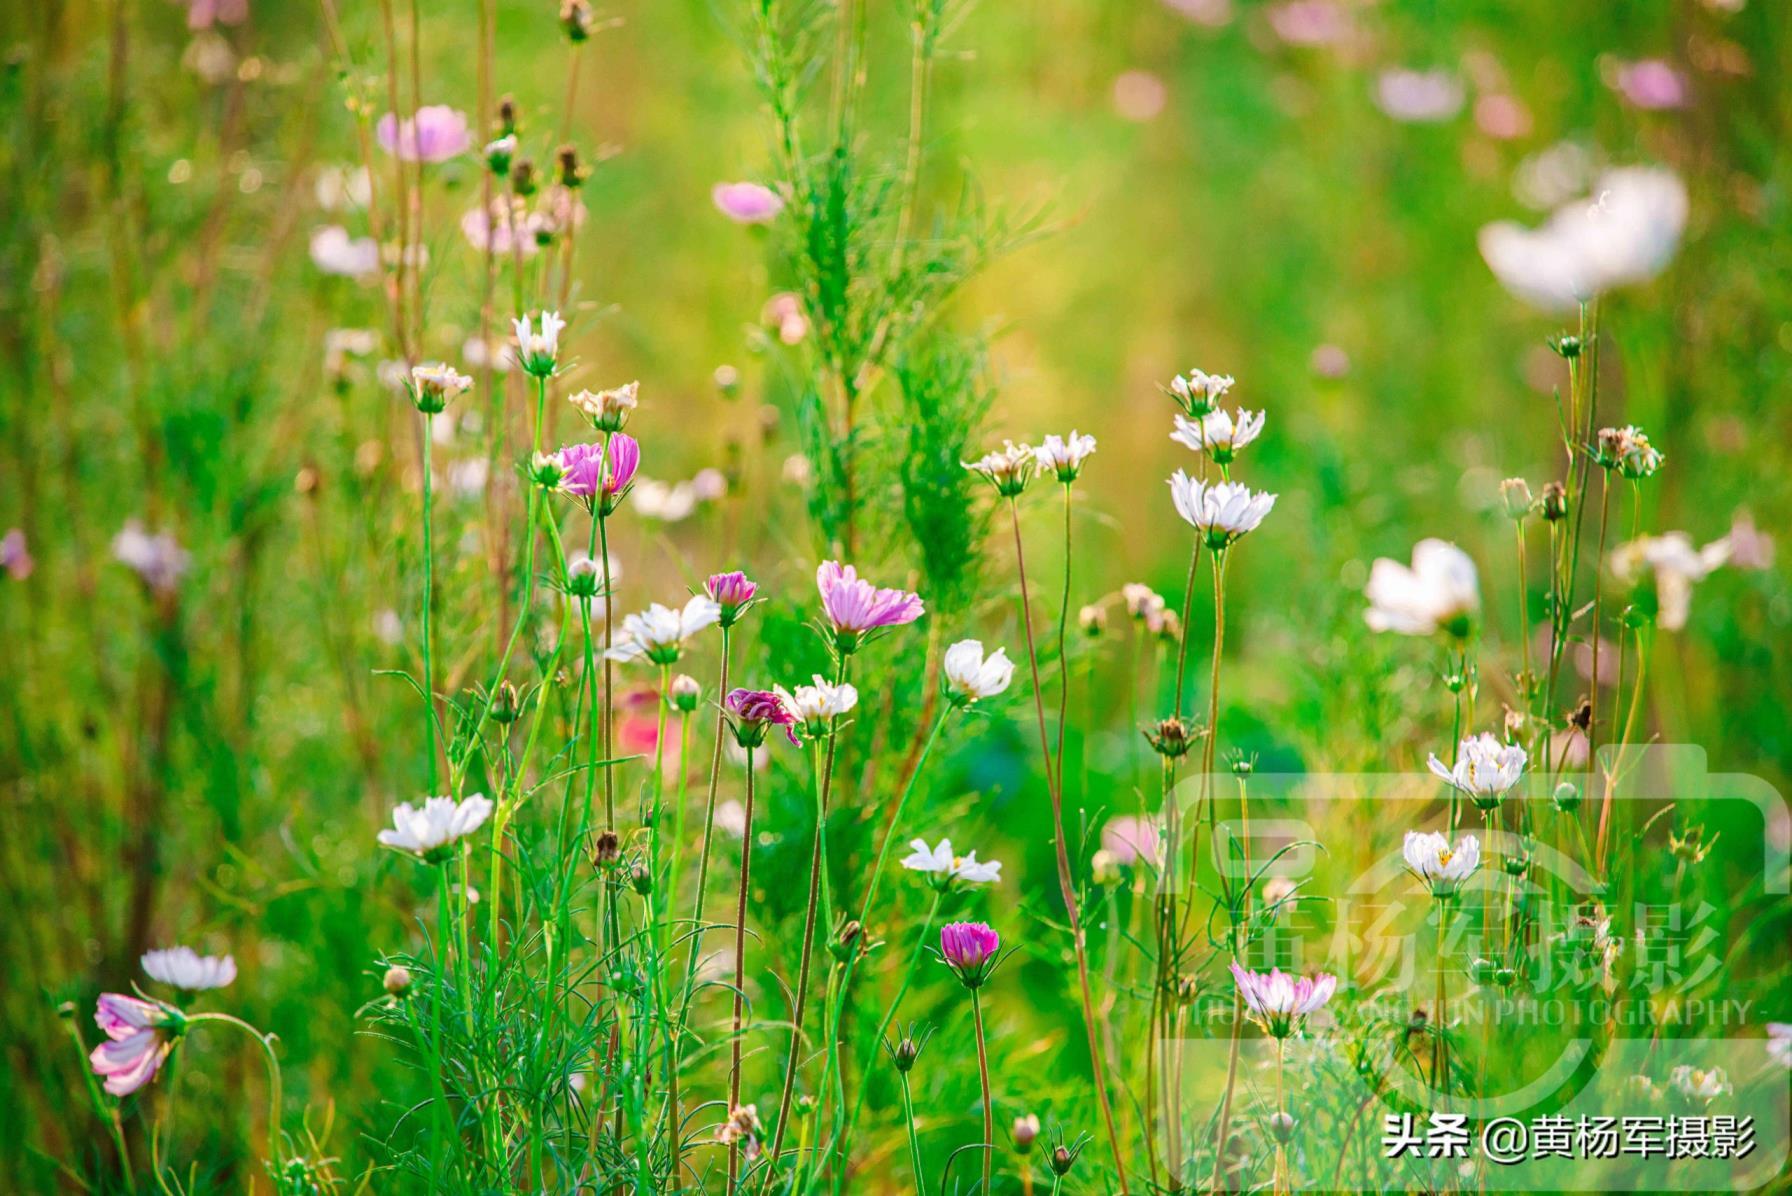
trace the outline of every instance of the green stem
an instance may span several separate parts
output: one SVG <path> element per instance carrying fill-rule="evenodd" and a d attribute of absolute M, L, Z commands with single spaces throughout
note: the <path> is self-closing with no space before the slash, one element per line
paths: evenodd
<path fill-rule="evenodd" d="M 754 800 L 753 747 L 746 747 L 744 828 L 735 918 L 734 983 L 728 1117 L 740 1106 L 741 1073 L 744 997 L 745 923 L 750 881 Z M 736 1192 L 739 1177 L 740 1145 L 736 1140 L 729 1148 L 728 1192 Z"/>
<path fill-rule="evenodd" d="M 982 1094 L 983 1128 L 983 1162 L 981 1195 L 986 1196 L 990 1193 L 994 1148 L 994 1133 L 993 1112 L 983 1017 L 981 1012 L 980 991 L 974 986 L 971 990 L 976 1045 Z"/>
<path fill-rule="evenodd" d="M 434 795 L 437 782 L 437 746 L 432 634 L 433 579 L 432 506 L 432 415 L 424 412 L 422 424 L 422 458 L 421 507 L 423 563 L 421 627 L 426 720 L 428 793 Z"/>
<path fill-rule="evenodd" d="M 272 1044 L 274 1039 L 273 1034 L 264 1034 L 248 1023 L 231 1015 L 219 1012 L 204 1012 L 186 1015 L 188 1023 L 217 1022 L 234 1026 L 251 1036 L 261 1048 L 268 1069 L 269 1085 L 269 1131 L 268 1154 L 271 1172 L 277 1175 L 283 1165 L 283 1136 L 281 1128 L 281 1112 L 283 1105 L 283 1089 L 281 1068 Z"/>

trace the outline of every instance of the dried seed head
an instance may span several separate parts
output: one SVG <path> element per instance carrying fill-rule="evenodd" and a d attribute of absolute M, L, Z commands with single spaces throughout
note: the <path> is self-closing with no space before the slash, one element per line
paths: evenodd
<path fill-rule="evenodd" d="M 1565 485 L 1559 481 L 1551 481 L 1544 486 L 1540 503 L 1542 516 L 1548 521 L 1555 522 L 1564 519 L 1568 513 L 1567 495 Z"/>
<path fill-rule="evenodd" d="M 618 835 L 613 830 L 605 830 L 595 835 L 590 852 L 590 859 L 594 868 L 604 869 L 614 866 L 619 859 L 620 843 Z"/>

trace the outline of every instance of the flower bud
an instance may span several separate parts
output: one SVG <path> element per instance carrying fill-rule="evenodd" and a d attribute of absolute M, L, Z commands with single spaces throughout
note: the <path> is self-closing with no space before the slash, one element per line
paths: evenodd
<path fill-rule="evenodd" d="M 1085 636 L 1092 639 L 1101 637 L 1107 631 L 1108 617 L 1105 607 L 1091 604 L 1083 606 L 1079 611 L 1078 616 L 1079 627 Z"/>
<path fill-rule="evenodd" d="M 1268 1119 L 1268 1127 L 1271 1135 L 1278 1144 L 1286 1145 L 1292 1140 L 1297 1124 L 1296 1120 L 1286 1112 L 1277 1112 Z"/>
<path fill-rule="evenodd" d="M 681 713 L 690 713 L 695 711 L 700 701 L 702 690 L 701 684 L 695 679 L 686 674 L 678 674 L 673 679 L 669 688 L 668 701 L 672 708 Z"/>
<path fill-rule="evenodd" d="M 629 871 L 629 883 L 634 892 L 644 897 L 650 894 L 654 887 L 652 870 L 645 864 L 637 862 Z"/>
<path fill-rule="evenodd" d="M 492 695 L 489 712 L 491 720 L 503 726 L 512 723 L 520 716 L 520 702 L 518 692 L 513 684 L 508 681 L 503 681 Z"/>
<path fill-rule="evenodd" d="M 563 0 L 560 10 L 560 23 L 569 41 L 575 44 L 583 42 L 589 38 L 594 24 L 594 13 L 588 0 Z"/>
<path fill-rule="evenodd" d="M 1558 355 L 1567 360 L 1573 360 L 1580 356 L 1583 348 L 1583 344 L 1580 338 L 1574 335 L 1564 335 L 1549 342 L 1550 346 Z"/>
<path fill-rule="evenodd" d="M 1500 492 L 1503 505 L 1508 516 L 1515 520 L 1523 520 L 1532 510 L 1534 500 L 1527 482 L 1522 478 L 1507 478 L 1500 485 Z"/>
<path fill-rule="evenodd" d="M 393 965 L 385 972 L 382 983 L 386 993 L 395 998 L 404 998 L 412 987 L 413 977 L 409 970 L 401 965 Z"/>
<path fill-rule="evenodd" d="M 590 597 L 595 595 L 600 583 L 600 568 L 597 561 L 589 557 L 580 557 L 567 564 L 566 588 L 568 593 L 578 597 Z"/>
<path fill-rule="evenodd" d="M 1551 481 L 1544 486 L 1540 503 L 1542 517 L 1548 521 L 1555 522 L 1564 519 L 1568 513 L 1567 495 L 1565 485 L 1558 481 Z"/>
<path fill-rule="evenodd" d="M 553 489 L 559 486 L 565 472 L 559 457 L 554 454 L 536 452 L 531 456 L 528 468 L 528 476 L 533 483 L 546 489 Z"/>
<path fill-rule="evenodd" d="M 1061 1177 L 1067 1174 L 1072 1169 L 1078 1153 L 1061 1144 L 1054 1148 L 1049 1157 L 1051 1169 L 1056 1175 Z"/>
<path fill-rule="evenodd" d="M 1499 988 L 1509 989 L 1513 987 L 1516 982 L 1517 975 L 1514 969 L 1502 966 L 1496 969 L 1493 975 L 1494 982 Z"/>
<path fill-rule="evenodd" d="M 860 949 L 863 935 L 863 925 L 855 919 L 846 919 L 837 928 L 829 943 L 830 953 L 842 964 L 849 962 Z"/>
<path fill-rule="evenodd" d="M 563 144 L 556 152 L 556 159 L 561 185 L 570 190 L 575 190 L 582 186 L 586 176 L 586 171 L 580 163 L 576 147 L 570 144 Z"/>
<path fill-rule="evenodd" d="M 1509 875 L 1516 878 L 1524 876 L 1529 869 L 1531 864 L 1529 856 L 1522 854 L 1512 854 L 1504 857 L 1503 864 L 1504 871 Z"/>
<path fill-rule="evenodd" d="M 1040 1121 L 1036 1114 L 1029 1113 L 1014 1120 L 1012 1128 L 1012 1135 L 1015 1149 L 1025 1154 L 1030 1149 L 1040 1133 Z"/>
<path fill-rule="evenodd" d="M 509 173 L 517 148 L 517 139 L 515 134 L 508 134 L 490 141 L 484 148 L 485 157 L 489 168 L 493 174 L 502 177 Z"/>

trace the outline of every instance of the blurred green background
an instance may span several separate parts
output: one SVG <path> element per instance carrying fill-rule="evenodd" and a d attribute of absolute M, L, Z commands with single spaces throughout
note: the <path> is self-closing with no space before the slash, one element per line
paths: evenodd
<path fill-rule="evenodd" d="M 1409 769 L 1439 747 L 1433 654 L 1365 631 L 1360 592 L 1371 560 L 1434 534 L 1477 558 L 1488 612 L 1483 707 L 1493 712 L 1516 655 L 1517 581 L 1496 482 L 1517 474 L 1539 489 L 1561 465 L 1550 391 L 1566 378 L 1543 342 L 1568 327 L 1508 297 L 1479 258 L 1475 232 L 1492 219 L 1543 220 L 1514 180 L 1562 142 L 1599 164 L 1665 164 L 1686 181 L 1692 209 L 1681 251 L 1662 277 L 1606 303 L 1602 423 L 1641 423 L 1671 462 L 1648 492 L 1645 526 L 1717 540 L 1741 510 L 1772 535 L 1792 509 L 1792 86 L 1792 6 L 1776 3 L 1393 3 L 1328 5 L 1318 45 L 1289 41 L 1287 6 L 1202 0 L 976 4 L 949 35 L 923 160 L 926 193 L 949 205 L 966 186 L 1046 227 L 954 301 L 951 320 L 993 333 L 993 437 L 1092 431 L 1102 444 L 1080 488 L 1074 604 L 1097 601 L 1130 580 L 1179 594 L 1188 544 L 1162 481 L 1188 454 L 1170 441 L 1163 382 L 1192 366 L 1237 376 L 1236 398 L 1271 421 L 1243 471 L 1282 499 L 1232 570 L 1225 743 L 1283 769 Z M 178 4 L 30 0 L 1 12 L 0 529 L 21 528 L 35 568 L 0 580 L 6 662 L 0 687 L 0 885 L 5 891 L 1 1169 L 29 1191 L 70 1183 L 53 1158 L 89 1171 L 102 1150 L 58 1004 L 129 983 L 141 947 L 178 941 L 234 951 L 242 970 L 230 1006 L 280 1034 L 292 1093 L 356 1175 L 416 1082 L 355 1033 L 355 1008 L 378 993 L 378 953 L 401 946 L 422 895 L 371 843 L 390 806 L 419 792 L 421 745 L 408 693 L 372 670 L 414 664 L 415 557 L 413 416 L 374 376 L 389 346 L 334 373 L 323 360 L 328 329 L 385 326 L 373 288 L 317 272 L 305 245 L 328 217 L 314 198 L 319 170 L 356 160 L 354 99 L 382 112 L 380 6 L 336 0 L 353 70 L 341 77 L 318 4 L 252 0 L 249 23 L 192 33 Z M 775 239 L 728 223 L 709 201 L 714 182 L 764 177 L 771 139 L 727 3 L 610 3 L 584 57 L 568 132 L 592 166 L 573 278 L 573 386 L 641 379 L 644 472 L 670 482 L 724 464 L 733 491 L 680 523 L 632 520 L 620 530 L 624 610 L 671 597 L 711 568 L 746 562 L 792 610 L 807 605 L 815 551 L 800 499 L 779 475 L 798 442 L 762 308 L 786 285 Z M 1782 664 L 1792 600 L 1779 567 L 1723 570 L 1699 586 L 1686 631 L 1660 637 L 1647 732 L 1784 787 L 1792 770 L 1792 672 Z M 1021 893 L 1049 892 L 1052 859 L 1017 699 L 986 734 L 956 745 L 930 787 L 956 838 L 1006 860 Z M 478 324 L 478 261 L 456 228 L 479 189 L 471 154 L 431 172 L 424 354 L 456 360 Z M 560 132 L 569 54 L 550 3 L 498 2 L 493 91 L 517 97 L 527 144 L 544 166 Z M 476 493 L 440 507 L 447 670 L 483 669 L 495 633 Z M 186 1065 L 181 1150 L 227 1180 L 253 1129 L 227 1115 L 255 1063 L 214 1041 Z M 474 109 L 477 6 L 430 5 L 423 18 L 424 99 Z M 868 140 L 898 146 L 908 109 L 903 6 L 871 3 Z M 1127 650 L 1107 643 L 1080 648 L 1109 717 L 1084 750 L 1113 795 L 1127 792 L 1138 738 L 1122 716 Z M 1464 91 L 1460 110 L 1429 124 L 1395 120 L 1376 103 L 1378 74 L 1394 66 L 1448 70 Z M 128 519 L 173 532 L 193 558 L 177 589 L 156 594 L 111 556 Z M 1618 85 L 1625 63 L 1665 59 L 1685 81 L 1683 107 L 1641 108 Z M 1005 579 L 977 610 L 985 640 L 1020 647 Z M 1055 1040 L 1019 1012 L 1002 1033 L 1017 1060 Z M 1039 576 L 1055 578 L 1054 509 L 1035 509 Z M 909 551 L 894 541 L 866 551 L 893 583 Z M 882 658 L 918 673 L 919 637 Z M 1712 886 L 1747 882 L 1747 852 Z M 742 375 L 733 396 L 714 385 L 721 365 Z"/>

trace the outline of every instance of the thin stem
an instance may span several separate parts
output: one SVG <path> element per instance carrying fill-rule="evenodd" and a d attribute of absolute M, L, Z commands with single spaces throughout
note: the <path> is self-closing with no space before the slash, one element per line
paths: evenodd
<path fill-rule="evenodd" d="M 269 1132 L 268 1153 L 270 1170 L 277 1175 L 283 1166 L 283 1137 L 281 1127 L 281 1112 L 283 1105 L 282 1074 L 278 1058 L 273 1049 L 274 1036 L 260 1031 L 248 1023 L 231 1015 L 219 1012 L 203 1012 L 186 1015 L 188 1023 L 217 1022 L 234 1026 L 251 1036 L 261 1048 L 267 1066 L 269 1079 Z"/>
<path fill-rule="evenodd" d="M 899 1078 L 906 1131 L 908 1140 L 915 1192 L 926 1192 L 922 1158 L 915 1126 L 915 1120 L 910 1082 L 907 1069 L 899 1070 Z"/>
<path fill-rule="evenodd" d="M 1060 787 L 1064 784 L 1064 758 L 1069 687 L 1069 664 L 1066 650 L 1067 640 L 1067 626 L 1071 589 L 1072 543 L 1072 497 L 1071 484 L 1067 482 L 1063 484 L 1064 538 L 1064 575 L 1059 614 L 1057 644 L 1060 686 L 1055 767 Z"/>
<path fill-rule="evenodd" d="M 422 454 L 421 509 L 423 566 L 421 625 L 427 743 L 428 793 L 435 794 L 437 782 L 437 748 L 435 698 L 435 682 L 432 651 L 433 561 L 432 526 L 432 415 L 425 411 L 422 422 Z"/>
<path fill-rule="evenodd" d="M 745 922 L 750 880 L 754 794 L 753 747 L 746 747 L 744 822 L 735 920 L 734 991 L 732 1023 L 729 1116 L 740 1106 L 740 1098 L 744 992 Z M 740 1158 L 740 1146 L 738 1140 L 730 1144 L 728 1190 L 732 1193 L 737 1189 Z"/>
<path fill-rule="evenodd" d="M 980 990 L 974 986 L 971 990 L 976 1045 L 982 1094 L 983 1124 L 983 1164 L 981 1193 L 985 1196 L 990 1192 L 994 1149 L 994 1133 L 993 1112 L 984 1025 L 981 1009 Z"/>

